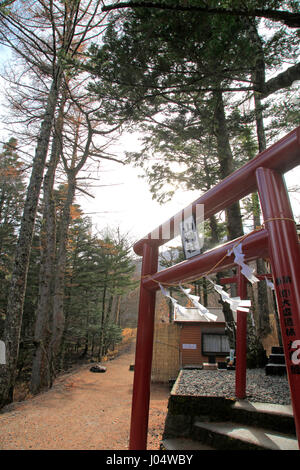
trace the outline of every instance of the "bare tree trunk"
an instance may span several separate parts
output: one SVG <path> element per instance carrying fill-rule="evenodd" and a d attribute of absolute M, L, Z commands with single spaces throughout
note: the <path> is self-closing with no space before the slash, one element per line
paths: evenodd
<path fill-rule="evenodd" d="M 221 92 L 214 92 L 214 96 L 216 101 L 215 108 L 215 133 L 217 141 L 218 154 L 220 166 L 220 175 L 223 180 L 234 171 L 233 158 L 230 145 L 223 100 Z M 243 229 L 242 220 L 239 202 L 238 202 L 226 209 L 227 231 L 229 240 L 237 238 L 243 235 Z M 230 346 L 231 348 L 235 348 L 235 324 L 232 311 L 229 306 L 229 304 L 220 300 L 222 306 L 225 319 L 227 326 L 227 330 Z M 217 273 L 217 281 L 222 277 L 222 273 Z"/>
<path fill-rule="evenodd" d="M 24 300 L 25 295 L 30 254 L 35 221 L 41 187 L 53 122 L 59 91 L 60 78 L 53 80 L 48 98 L 45 115 L 42 122 L 34 159 L 30 181 L 28 186 L 27 193 L 19 235 L 10 289 L 8 298 L 4 334 L 4 340 L 6 347 L 6 365 L 0 365 L 0 406 L 3 406 L 13 400 L 13 394 L 19 349 L 19 344 L 22 321 Z"/>
<path fill-rule="evenodd" d="M 106 284 L 107 280 L 106 278 L 104 281 L 104 287 L 102 299 L 102 303 L 101 322 L 101 326 L 99 338 L 98 358 L 98 361 L 102 361 L 101 360 L 103 353 L 104 340 L 105 324 L 105 310 L 106 300 L 107 288 Z"/>
<path fill-rule="evenodd" d="M 63 370 L 65 367 L 65 357 L 67 349 L 66 344 L 66 340 L 69 323 L 69 319 L 71 315 L 72 301 L 72 297 L 71 293 L 72 289 L 70 288 L 68 297 L 68 301 L 64 308 L 64 329 L 61 340 L 59 356 L 60 370 Z M 71 264 L 72 264 L 73 268 L 74 269 L 78 255 L 80 251 L 80 244 L 78 238 L 77 238 L 75 250 L 74 250 Z M 74 270 L 73 270 L 69 283 L 72 285 L 73 279 Z"/>
<path fill-rule="evenodd" d="M 230 145 L 223 100 L 222 93 L 217 91 L 214 94 L 216 100 L 215 111 L 215 133 L 217 141 L 217 145 L 220 168 L 220 177 L 223 179 L 230 175 L 234 170 L 234 160 Z M 243 235 L 243 227 L 239 201 L 226 209 L 227 229 L 229 240 L 234 239 Z"/>
<path fill-rule="evenodd" d="M 257 333 L 260 339 L 265 337 L 271 332 L 269 313 L 270 307 L 267 292 L 267 287 L 265 282 L 259 282 L 257 286 L 258 306 Z M 254 93 L 255 105 L 256 124 L 259 152 L 266 150 L 266 141 L 263 118 L 262 107 L 261 101 L 257 93 Z M 254 226 L 258 226 L 261 224 L 259 200 L 257 192 L 251 196 L 254 204 Z M 256 261 L 257 271 L 258 274 L 262 274 L 266 273 L 266 267 L 263 259 L 259 259 Z"/>
<path fill-rule="evenodd" d="M 79 130 L 82 123 L 82 117 L 80 111 L 75 127 L 75 133 L 70 168 L 62 152 L 62 157 L 68 180 L 68 185 L 66 198 L 59 226 L 58 239 L 59 243 L 56 260 L 56 268 L 54 284 L 52 319 L 50 350 L 49 354 L 52 366 L 52 374 L 50 386 L 52 386 L 52 379 L 54 378 L 55 364 L 60 348 L 63 335 L 65 322 L 64 311 L 64 299 L 65 277 L 68 235 L 69 231 L 71 208 L 74 200 L 76 188 L 76 176 L 83 167 L 89 156 L 90 147 L 92 142 L 93 129 L 86 115 L 88 123 L 88 133 L 86 139 L 85 147 L 82 155 L 78 158 L 79 134 Z"/>
<path fill-rule="evenodd" d="M 52 386 L 53 376 L 53 372 L 55 368 L 55 361 L 60 348 L 64 327 L 65 320 L 64 315 L 64 297 L 65 275 L 67 248 L 67 244 L 70 219 L 70 209 L 74 199 L 75 193 L 75 178 L 74 171 L 70 171 L 68 175 L 68 188 L 65 202 L 60 221 L 58 237 L 58 242 L 59 242 L 56 260 L 54 286 L 52 320 L 50 348 L 50 358 L 52 366 L 52 373 L 50 386 Z"/>
<path fill-rule="evenodd" d="M 116 325 L 120 325 L 120 313 L 121 297 L 123 296 L 119 295 L 117 297 L 117 303 L 115 311 L 115 323 Z"/>
<path fill-rule="evenodd" d="M 81 356 L 79 357 L 84 358 L 86 357 L 88 352 L 89 338 L 89 324 L 90 314 L 89 307 L 89 303 L 88 303 L 86 308 L 87 312 L 86 315 L 85 334 L 85 339 L 84 350 L 81 355 Z"/>
<path fill-rule="evenodd" d="M 52 150 L 47 172 L 44 179 L 44 209 L 41 236 L 41 243 L 42 253 L 40 271 L 39 290 L 37 310 L 34 339 L 35 351 L 33 360 L 30 391 L 35 394 L 39 392 L 43 387 L 49 387 L 50 379 L 50 365 L 48 349 L 50 336 L 50 318 L 52 295 L 52 284 L 54 276 L 55 268 L 56 238 L 56 209 L 53 195 L 53 191 L 56 169 L 60 158 L 63 121 L 64 99 L 61 104 L 59 115 L 52 143 Z"/>

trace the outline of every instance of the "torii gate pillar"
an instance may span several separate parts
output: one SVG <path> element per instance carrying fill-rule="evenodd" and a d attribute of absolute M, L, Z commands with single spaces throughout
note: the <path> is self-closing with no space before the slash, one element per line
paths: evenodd
<path fill-rule="evenodd" d="M 278 307 L 281 331 L 293 408 L 295 424 L 300 448 L 300 287 L 300 247 L 289 199 L 283 176 L 276 171 L 260 167 L 256 171 L 258 190 L 266 228 L 268 232 L 269 253 Z"/>
<path fill-rule="evenodd" d="M 131 424 L 129 450 L 145 450 L 147 447 L 148 422 L 150 397 L 151 375 L 153 344 L 155 307 L 156 292 L 147 290 L 143 285 L 143 280 L 145 276 L 154 274 L 157 270 L 158 260 L 158 248 L 149 245 L 145 243 L 143 249 L 143 257 L 139 304 L 139 311 L 136 346 L 132 405 Z"/>

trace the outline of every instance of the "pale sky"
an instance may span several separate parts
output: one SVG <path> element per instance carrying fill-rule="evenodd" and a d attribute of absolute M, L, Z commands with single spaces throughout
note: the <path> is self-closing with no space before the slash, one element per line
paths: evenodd
<path fill-rule="evenodd" d="M 130 238 L 134 241 L 138 240 L 163 223 L 178 212 L 183 209 L 200 196 L 199 191 L 179 191 L 174 197 L 171 202 L 161 205 L 152 200 L 152 196 L 145 180 L 138 177 L 142 170 L 133 168 L 129 166 L 118 168 L 117 164 L 110 164 L 111 171 L 105 172 L 105 178 L 113 183 L 122 183 L 118 186 L 114 186 L 94 189 L 95 198 L 93 199 L 83 196 L 78 201 L 86 213 L 100 212 L 91 215 L 96 229 L 101 230 L 107 226 L 120 227 L 122 233 L 129 232 Z M 300 194 L 290 193 L 291 204 L 295 215 L 299 218 L 300 214 Z M 299 166 L 286 175 L 287 184 L 296 184 L 300 178 L 300 168 Z M 101 185 L 101 177 L 99 182 Z"/>
<path fill-rule="evenodd" d="M 153 200 L 147 182 L 144 178 L 139 177 L 142 173 L 141 168 L 135 168 L 131 165 L 122 165 L 115 162 L 102 162 L 102 171 L 99 172 L 99 182 L 93 182 L 90 186 L 103 184 L 107 185 L 112 184 L 112 186 L 108 186 L 97 188 L 91 188 L 91 192 L 94 194 L 95 198 L 90 198 L 84 195 L 77 199 L 86 213 L 90 213 L 96 229 L 101 230 L 108 226 L 115 227 L 120 227 L 122 233 L 128 233 L 133 242 L 144 236 L 178 212 L 199 196 L 199 191 L 181 191 L 173 197 L 172 201 L 163 205 Z M 137 151 L 139 144 L 137 135 L 130 134 L 122 139 L 122 143 L 114 149 L 114 154 L 121 160 L 125 151 Z"/>
<path fill-rule="evenodd" d="M 186 207 L 191 202 L 198 197 L 199 192 L 186 191 L 180 192 L 168 203 L 161 205 L 156 201 L 153 200 L 146 181 L 142 179 L 138 176 L 142 171 L 126 165 L 118 170 L 115 164 L 114 168 L 104 176 L 114 184 L 120 183 L 120 186 L 103 187 L 93 191 L 96 198 L 92 199 L 82 195 L 78 200 L 85 212 L 90 213 L 96 227 L 99 231 L 107 226 L 117 227 L 118 225 L 123 233 L 129 232 L 130 236 L 136 240 L 141 238 L 182 209 Z M 97 214 L 91 214 L 94 212 L 100 212 Z"/>

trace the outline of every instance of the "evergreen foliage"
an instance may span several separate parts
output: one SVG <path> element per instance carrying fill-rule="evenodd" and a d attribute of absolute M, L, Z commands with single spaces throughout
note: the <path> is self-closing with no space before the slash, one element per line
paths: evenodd
<path fill-rule="evenodd" d="M 11 275 L 16 244 L 18 231 L 21 219 L 26 186 L 25 185 L 24 165 L 20 159 L 18 153 L 18 141 L 14 138 L 10 138 L 8 142 L 4 143 L 0 155 L 0 256 L 0 310 L 1 320 L 3 321 L 5 317 L 5 313 L 8 288 Z"/>

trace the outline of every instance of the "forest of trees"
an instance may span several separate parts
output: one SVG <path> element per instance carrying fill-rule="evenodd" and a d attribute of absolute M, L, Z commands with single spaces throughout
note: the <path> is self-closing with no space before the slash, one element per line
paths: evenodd
<path fill-rule="evenodd" d="M 90 194 L 89 182 L 81 172 L 89 164 L 98 170 L 101 159 L 115 159 L 108 151 L 108 145 L 114 138 L 115 126 L 97 116 L 99 101 L 85 92 L 86 73 L 67 62 L 84 53 L 91 41 L 106 29 L 106 15 L 101 14 L 99 1 L 89 2 L 81 1 L 35 2 L 19 2 L 2 2 L 0 17 L 0 42 L 10 49 L 13 58 L 10 70 L 6 70 L 7 125 L 14 129 L 14 135 L 3 144 L 1 159 L 1 337 L 6 347 L 6 364 L 1 365 L 0 405 L 11 402 L 16 379 L 25 367 L 30 369 L 30 391 L 34 393 L 51 386 L 56 373 L 64 368 L 71 354 L 83 357 L 88 353 L 100 361 L 111 345 L 120 341 L 121 337 L 118 298 L 136 285 L 131 276 L 135 268 L 131 258 L 129 243 L 119 230 L 108 229 L 102 233 L 95 234 L 91 222 L 76 203 L 76 195 L 83 193 Z"/>
<path fill-rule="evenodd" d="M 54 216 L 57 235 L 51 265 L 45 259 L 47 245 L 45 227 L 46 200 L 42 197 L 37 212 L 30 255 L 19 345 L 19 353 L 17 367 L 17 376 L 30 381 L 30 391 L 35 393 L 51 385 L 57 372 L 65 369 L 75 360 L 91 357 L 99 361 L 106 355 L 109 347 L 121 341 L 120 299 L 137 285 L 132 276 L 135 270 L 128 241 L 118 230 L 112 231 L 107 229 L 95 236 L 90 218 L 84 215 L 80 207 L 74 200 L 71 204 L 66 239 L 62 240 L 65 235 L 62 231 L 64 224 L 64 212 L 68 189 L 67 184 L 60 184 L 53 192 Z M 25 201 L 24 166 L 18 156 L 16 139 L 11 138 L 3 147 L 1 154 L 0 184 L 1 204 L 1 262 L 0 325 L 2 333 L 5 322 L 7 302 L 23 206 Z M 58 265 L 61 261 L 61 245 L 64 240 L 65 248 L 63 272 L 64 278 L 63 295 L 61 309 L 61 337 L 57 341 L 56 330 L 52 327 L 55 296 L 55 277 Z M 45 293 L 48 282 L 50 286 L 49 297 Z M 47 315 L 42 315 L 45 308 Z"/>
<path fill-rule="evenodd" d="M 110 345 L 120 340 L 121 331 L 118 312 L 119 298 L 136 287 L 133 277 L 134 266 L 128 240 L 117 230 L 108 229 L 95 235 L 91 221 L 84 213 L 75 198 L 81 194 L 91 195 L 91 181 L 83 170 L 92 167 L 101 171 L 101 161 L 110 160 L 142 168 L 154 198 L 162 203 L 172 197 L 177 188 L 206 191 L 265 148 L 280 136 L 299 125 L 299 3 L 292 0 L 229 0 L 224 2 L 199 0 L 165 0 L 150 2 L 104 2 L 100 0 L 0 0 L 0 45 L 10 50 L 11 58 L 3 76 L 5 83 L 5 123 L 9 131 L 0 153 L 0 277 L 0 338 L 6 345 L 6 364 L 0 364 L 0 407 L 12 401 L 16 379 L 25 369 L 30 371 L 30 390 L 34 393 L 52 385 L 55 375 L 66 366 L 71 357 L 91 355 L 101 361 Z M 261 223 L 258 196 L 254 195 L 227 209 L 223 220 L 218 214 L 206 222 L 206 246 L 210 248 L 226 238 L 233 239 Z M 110 149 L 123 132 L 139 132 L 143 145 L 139 152 L 129 152 L 120 162 Z M 265 284 L 260 283 L 258 296 L 257 335 L 262 339 L 268 332 L 268 313 Z M 267 271 L 262 261 L 257 261 L 257 272 Z M 231 311 L 226 311 L 227 321 L 231 322 Z M 205 282 L 200 287 L 205 294 Z"/>

